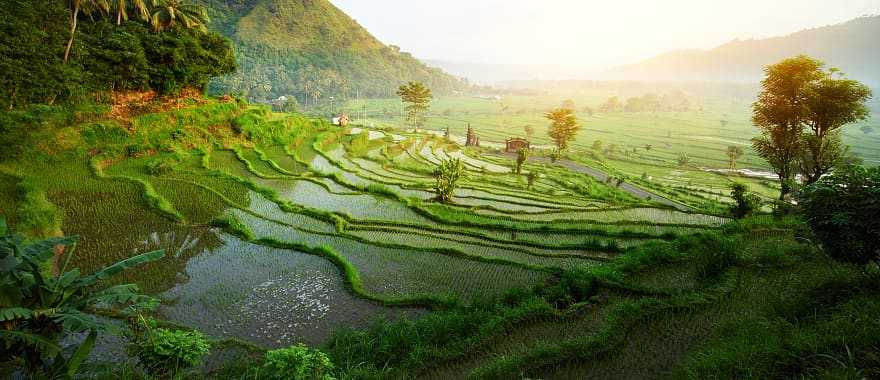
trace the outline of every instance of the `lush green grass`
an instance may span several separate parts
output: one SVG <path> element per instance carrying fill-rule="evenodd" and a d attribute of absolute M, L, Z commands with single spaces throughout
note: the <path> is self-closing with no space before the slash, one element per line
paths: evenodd
<path fill-rule="evenodd" d="M 433 102 L 425 129 L 440 131 L 450 130 L 454 136 L 462 140 L 468 125 L 473 126 L 484 145 L 503 144 L 505 139 L 514 136 L 524 137 L 526 124 L 535 131 L 531 142 L 542 147 L 553 143 L 546 134 L 548 123 L 542 115 L 568 98 L 574 101 L 579 119 L 584 128 L 571 145 L 571 157 L 585 156 L 589 166 L 596 167 L 669 197 L 706 211 L 719 211 L 730 201 L 729 190 L 732 181 L 748 183 L 752 190 L 768 200 L 778 197 L 778 186 L 774 180 L 757 179 L 706 172 L 702 168 L 726 169 L 729 161 L 724 151 L 731 145 L 744 147 L 746 155 L 738 160 L 738 167 L 768 172 L 769 166 L 750 148 L 750 141 L 757 133 L 750 120 L 750 100 L 728 94 L 696 90 L 690 95 L 691 109 L 683 112 L 633 113 L 618 112 L 606 113 L 597 112 L 599 105 L 611 96 L 642 96 L 623 86 L 617 92 L 606 89 L 552 89 L 541 95 L 514 95 L 495 101 L 466 97 L 437 98 Z M 399 113 L 399 99 L 373 99 L 348 102 L 347 107 L 358 110 L 365 106 L 368 118 L 358 122 L 400 129 L 408 128 Z M 876 133 L 867 136 L 859 129 L 863 125 L 872 125 L 877 129 L 877 118 L 864 123 L 846 127 L 844 131 L 844 142 L 870 165 L 880 164 L 880 136 Z M 681 152 L 690 156 L 690 164 L 680 168 L 676 160 Z M 593 150 L 595 140 L 602 140 L 602 149 Z M 619 151 L 611 155 L 606 149 L 613 144 Z M 586 106 L 595 111 L 592 115 L 585 111 Z"/>
<path fill-rule="evenodd" d="M 132 130 L 110 120 L 48 126 L 42 133 L 56 150 L 32 147 L 41 159 L 24 158 L 0 162 L 0 216 L 25 225 L 32 236 L 60 232 L 82 236 L 74 264 L 86 272 L 143 251 L 166 249 L 166 259 L 111 280 L 134 282 L 154 295 L 190 294 L 169 308 L 181 320 L 200 315 L 198 307 L 212 308 L 203 315 L 217 316 L 252 290 L 290 274 L 271 263 L 295 263 L 301 254 L 329 265 L 345 282 L 346 297 L 328 298 L 331 307 L 357 297 L 375 307 L 419 307 L 431 310 L 424 318 L 378 322 L 367 330 L 342 332 L 331 340 L 309 335 L 310 342 L 326 342 L 342 377 L 461 377 L 508 378 L 521 376 L 606 377 L 619 373 L 632 377 L 792 377 L 839 373 L 876 376 L 877 359 L 868 352 L 877 345 L 867 334 L 876 332 L 864 317 L 877 311 L 870 281 L 860 270 L 833 262 L 803 241 L 798 220 L 774 221 L 762 217 L 731 225 L 723 216 L 677 211 L 639 200 L 617 188 L 559 167 L 529 164 L 525 169 L 545 172 L 532 188 L 513 173 L 479 170 L 480 163 L 504 164 L 506 160 L 466 149 L 473 164 L 450 206 L 432 200 L 429 157 L 392 161 L 378 152 L 398 149 L 430 152 L 434 159 L 460 150 L 441 138 L 408 132 L 402 148 L 389 137 L 371 141 L 317 121 L 211 101 L 204 105 L 134 118 Z M 710 210 L 723 211 L 725 197 L 709 195 L 737 179 L 633 157 L 610 160 L 588 150 L 568 157 L 626 178 L 627 182 Z M 249 338 L 253 330 L 223 330 L 221 319 L 192 322 L 225 336 Z M 772 197 L 773 185 L 750 180 L 764 197 Z M 221 273 L 243 280 L 233 285 L 208 277 Z M 749 346 L 760 334 L 771 337 L 759 348 Z M 246 321 L 255 329 L 269 328 L 261 318 Z M 653 168 L 644 181 L 635 177 L 640 167 Z M 271 268 L 276 277 L 264 280 L 258 268 Z M 846 342 L 829 333 L 841 330 Z M 309 317 L 292 315 L 284 323 Z M 236 255 L 234 249 L 247 249 L 249 254 Z"/>

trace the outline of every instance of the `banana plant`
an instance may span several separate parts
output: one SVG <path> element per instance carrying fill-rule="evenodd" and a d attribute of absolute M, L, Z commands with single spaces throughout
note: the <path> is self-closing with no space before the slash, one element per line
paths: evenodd
<path fill-rule="evenodd" d="M 84 275 L 78 269 L 66 270 L 76 246 L 77 237 L 58 237 L 34 241 L 9 231 L 4 221 L 0 218 L 0 377 L 19 369 L 32 378 L 64 379 L 72 378 L 93 347 L 98 333 L 113 328 L 101 315 L 111 311 L 124 314 L 155 308 L 159 302 L 151 297 L 139 294 L 137 286 L 130 284 L 105 287 L 101 282 L 124 270 L 160 259 L 165 254 L 161 251 L 149 252 L 118 262 L 92 274 Z M 69 354 L 60 345 L 60 339 L 69 334 L 86 334 L 85 340 Z M 58 247 L 64 247 L 64 264 L 56 271 L 53 265 Z"/>

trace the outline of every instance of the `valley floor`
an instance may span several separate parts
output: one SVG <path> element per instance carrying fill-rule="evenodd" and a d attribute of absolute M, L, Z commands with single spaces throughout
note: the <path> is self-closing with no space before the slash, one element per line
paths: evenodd
<path fill-rule="evenodd" d="M 111 283 L 135 283 L 164 302 L 156 315 L 166 324 L 206 332 L 218 347 L 195 376 L 237 378 L 258 365 L 263 351 L 302 342 L 327 350 L 343 378 L 614 378 L 879 377 L 876 284 L 855 268 L 832 262 L 800 239 L 800 221 L 762 218 L 737 223 L 718 213 L 725 204 L 708 198 L 697 202 L 670 196 L 670 188 L 607 184 L 586 158 L 548 165 L 539 157 L 526 164 L 521 175 L 512 173 L 510 158 L 464 147 L 432 134 L 390 130 L 340 128 L 296 115 L 272 113 L 263 108 L 212 100 L 184 109 L 139 115 L 123 123 L 106 119 L 52 126 L 29 153 L 0 164 L 0 214 L 15 228 L 32 236 L 57 233 L 82 236 L 73 264 L 87 272 L 141 252 L 165 249 L 164 260 L 113 278 Z M 435 201 L 432 172 L 438 163 L 449 158 L 460 158 L 467 171 L 450 204 Z M 33 224 L 22 217 L 34 210 L 59 214 L 59 220 Z M 99 350 L 94 371 L 119 375 L 120 368 L 101 367 Z M 540 173 L 530 185 L 525 173 Z"/>

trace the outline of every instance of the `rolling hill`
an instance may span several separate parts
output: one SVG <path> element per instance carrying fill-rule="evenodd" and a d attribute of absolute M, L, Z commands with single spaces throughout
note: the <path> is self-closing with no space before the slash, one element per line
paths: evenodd
<path fill-rule="evenodd" d="M 233 40 L 240 68 L 236 74 L 216 80 L 211 87 L 212 92 L 238 93 L 252 100 L 265 100 L 284 95 L 295 95 L 302 104 L 320 103 L 331 96 L 342 97 L 391 95 L 400 83 L 412 80 L 425 81 L 435 92 L 442 93 L 466 87 L 464 82 L 438 69 L 429 67 L 395 46 L 383 44 L 354 20 L 326 0 L 202 0 L 203 4 L 208 7 L 212 20 L 211 28 Z"/>
<path fill-rule="evenodd" d="M 858 18 L 844 23 L 801 31 L 786 36 L 754 40 L 736 40 L 710 50 L 684 50 L 670 52 L 642 62 L 611 69 L 606 73 L 607 77 L 615 79 L 644 80 L 691 81 L 757 82 L 761 77 L 763 67 L 786 57 L 805 54 L 821 59 L 831 66 L 839 68 L 850 77 L 875 86 L 880 85 L 880 38 L 880 16 Z"/>

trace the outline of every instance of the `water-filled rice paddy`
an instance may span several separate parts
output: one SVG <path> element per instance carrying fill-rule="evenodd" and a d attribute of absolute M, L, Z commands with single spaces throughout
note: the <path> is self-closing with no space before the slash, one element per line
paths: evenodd
<path fill-rule="evenodd" d="M 170 321 L 198 329 L 216 338 L 232 337 L 276 348 L 298 342 L 321 344 L 340 328 L 363 326 L 380 317 L 398 318 L 427 312 L 434 303 L 454 299 L 465 304 L 498 297 L 515 288 L 528 288 L 554 279 L 561 271 L 593 265 L 626 253 L 630 247 L 714 228 L 726 220 L 717 216 L 671 210 L 645 202 L 636 202 L 618 189 L 561 168 L 549 170 L 531 186 L 499 157 L 479 158 L 442 139 L 409 133 L 405 140 L 373 139 L 367 154 L 350 155 L 345 134 L 310 131 L 288 145 L 218 144 L 182 157 L 147 156 L 116 159 L 89 176 L 86 165 L 77 168 L 88 184 L 84 193 L 49 192 L 51 199 L 66 210 L 68 231 L 84 234 L 84 246 L 95 252 L 113 251 L 115 255 L 83 255 L 76 263 L 88 270 L 140 252 L 165 248 L 167 258 L 113 280 L 138 283 L 146 291 L 165 300 L 159 314 Z M 436 162 L 452 157 L 463 159 L 468 169 L 449 206 L 435 202 L 431 172 Z M 118 197 L 120 193 L 129 207 L 107 206 L 95 210 L 84 199 Z M 108 224 L 88 224 L 98 217 L 122 221 L 109 231 L 95 229 Z M 155 172 L 149 168 L 157 160 L 178 161 L 170 170 Z M 15 178 L 2 177 L 2 192 L 14 192 Z M 560 181 L 591 188 L 590 193 L 559 185 Z M 227 230 L 210 228 L 221 217 Z M 121 215 L 122 210 L 138 210 L 136 214 Z M 601 200 L 589 194 L 606 194 Z"/>
<path fill-rule="evenodd" d="M 397 318 L 406 315 L 412 316 L 423 312 L 415 308 L 391 308 L 361 299 L 349 292 L 337 268 L 330 262 L 317 256 L 295 251 L 272 248 L 247 243 L 227 235 L 221 235 L 222 245 L 202 252 L 189 260 L 182 275 L 186 279 L 175 287 L 161 294 L 165 306 L 160 310 L 162 316 L 171 321 L 194 327 L 211 335 L 244 339 L 269 347 L 287 346 L 301 342 L 314 345 L 324 343 L 333 331 L 340 328 L 363 326 L 379 317 Z"/>

